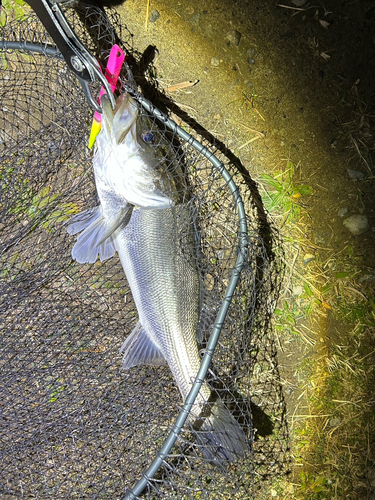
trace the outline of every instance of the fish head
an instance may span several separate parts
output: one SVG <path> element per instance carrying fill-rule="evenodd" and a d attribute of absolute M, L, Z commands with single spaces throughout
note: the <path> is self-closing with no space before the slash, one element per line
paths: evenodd
<path fill-rule="evenodd" d="M 152 130 L 151 123 L 144 119 L 137 102 L 126 93 L 117 99 L 115 110 L 113 110 L 108 97 L 104 94 L 101 99 L 102 111 L 102 129 L 97 138 L 94 159 L 94 170 L 98 191 L 108 188 L 127 203 L 141 208 L 150 209 L 157 208 L 161 209 L 168 208 L 174 205 L 176 188 L 171 173 L 167 171 L 164 150 L 162 140 L 155 145 L 153 141 L 155 134 Z"/>

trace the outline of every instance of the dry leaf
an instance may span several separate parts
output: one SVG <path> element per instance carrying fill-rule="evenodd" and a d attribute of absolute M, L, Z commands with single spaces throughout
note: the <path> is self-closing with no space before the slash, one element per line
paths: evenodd
<path fill-rule="evenodd" d="M 330 59 L 330 55 L 326 54 L 328 53 L 322 52 L 321 51 L 320 56 L 326 61 L 328 61 Z"/>
<path fill-rule="evenodd" d="M 171 117 L 174 122 L 179 126 L 183 125 L 182 124 L 182 121 L 176 114 L 172 112 Z"/>
<path fill-rule="evenodd" d="M 186 81 L 176 84 L 170 86 L 166 88 L 166 91 L 171 93 L 172 92 L 186 88 L 194 86 L 200 81 L 198 80 L 194 80 L 196 81 Z"/>
<path fill-rule="evenodd" d="M 319 20 L 319 22 L 323 28 L 324 27 L 325 29 L 329 29 L 328 28 L 330 24 L 329 22 L 323 20 Z"/>

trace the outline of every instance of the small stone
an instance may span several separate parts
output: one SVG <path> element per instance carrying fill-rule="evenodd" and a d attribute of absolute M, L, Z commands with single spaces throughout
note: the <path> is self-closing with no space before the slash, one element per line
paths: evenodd
<path fill-rule="evenodd" d="M 289 30 L 284 33 L 283 32 L 280 36 L 280 39 L 284 41 L 287 41 L 293 38 L 294 38 L 295 34 L 293 30 L 289 29 Z"/>
<path fill-rule="evenodd" d="M 157 9 L 153 9 L 155 10 L 152 10 L 149 17 L 149 21 L 152 23 L 156 22 L 160 17 L 161 16 Z"/>
<path fill-rule="evenodd" d="M 205 31 L 206 35 L 210 35 L 209 36 L 214 34 L 214 30 L 212 26 L 212 24 L 207 24 L 205 27 Z"/>
<path fill-rule="evenodd" d="M 219 58 L 215 57 L 214 56 L 211 60 L 211 65 L 216 67 L 219 66 Z"/>
<path fill-rule="evenodd" d="M 361 277 L 359 281 L 364 282 L 368 282 L 375 281 L 375 273 L 368 273 L 370 274 L 365 274 Z"/>
<path fill-rule="evenodd" d="M 238 30 L 231 30 L 230 33 L 229 31 L 225 37 L 228 41 L 236 46 L 238 46 L 240 42 L 242 35 Z"/>
<path fill-rule="evenodd" d="M 286 484 L 285 488 L 285 492 L 291 494 L 289 495 L 293 495 L 293 494 L 295 490 L 294 485 L 289 483 L 287 484 Z"/>
<path fill-rule="evenodd" d="M 294 389 L 292 387 L 288 387 L 286 388 L 285 389 L 285 393 L 289 396 L 291 396 L 292 392 L 293 394 Z"/>
<path fill-rule="evenodd" d="M 256 53 L 256 50 L 253 48 L 251 48 L 247 50 L 247 55 L 251 57 L 254 57 Z"/>
<path fill-rule="evenodd" d="M 247 62 L 250 64 L 255 64 L 255 59 L 250 57 L 247 59 Z"/>
<path fill-rule="evenodd" d="M 354 170 L 348 168 L 347 171 L 349 176 L 352 181 L 356 181 L 361 180 L 365 177 L 365 174 L 364 173 L 360 171 Z"/>
<path fill-rule="evenodd" d="M 314 255 L 310 253 L 306 253 L 304 256 L 303 260 L 303 264 L 306 265 L 314 260 L 315 260 L 315 255 Z"/>
<path fill-rule="evenodd" d="M 348 208 L 346 207 L 341 207 L 343 208 L 339 209 L 338 214 L 339 217 L 344 217 L 348 212 Z"/>
<path fill-rule="evenodd" d="M 198 25 L 200 20 L 201 15 L 202 14 L 198 13 L 196 14 L 192 17 L 189 20 L 190 23 L 196 25 Z"/>
<path fill-rule="evenodd" d="M 368 220 L 366 216 L 367 215 L 363 215 L 357 214 L 349 217 L 343 221 L 343 225 L 354 235 L 358 235 L 362 234 L 368 230 L 369 228 Z"/>
<path fill-rule="evenodd" d="M 277 491 L 273 489 L 271 489 L 271 496 L 273 497 L 277 497 L 278 495 Z"/>
<path fill-rule="evenodd" d="M 334 417 L 330 419 L 328 423 L 328 426 L 332 428 L 332 427 L 336 427 L 340 425 L 341 421 L 342 420 L 338 417 Z"/>
<path fill-rule="evenodd" d="M 298 296 L 302 295 L 303 291 L 303 287 L 301 285 L 297 285 L 293 287 L 292 292 L 294 296 Z"/>

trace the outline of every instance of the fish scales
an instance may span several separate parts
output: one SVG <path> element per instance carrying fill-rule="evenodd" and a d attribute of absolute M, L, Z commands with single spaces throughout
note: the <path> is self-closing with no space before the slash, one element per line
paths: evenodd
<path fill-rule="evenodd" d="M 196 339 L 199 316 L 199 275 L 196 267 L 186 254 L 186 247 L 182 251 L 182 244 L 187 242 L 180 242 L 181 226 L 186 226 L 186 221 L 190 216 L 189 209 L 185 204 L 162 210 L 134 210 L 130 222 L 116 237 L 116 248 L 129 283 L 139 315 L 140 323 L 149 337 L 160 350 L 168 364 L 184 399 L 187 397 L 200 366 L 200 358 Z M 198 397 L 207 401 L 212 393 L 205 382 Z"/>

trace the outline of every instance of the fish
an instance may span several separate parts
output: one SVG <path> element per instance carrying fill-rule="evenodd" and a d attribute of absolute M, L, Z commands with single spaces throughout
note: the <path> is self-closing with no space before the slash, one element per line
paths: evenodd
<path fill-rule="evenodd" d="M 193 228 L 194 210 L 193 203 L 180 191 L 183 175 L 180 167 L 166 164 L 162 146 L 155 147 L 147 130 L 148 123 L 139 116 L 138 104 L 129 96 L 124 96 L 115 114 L 104 95 L 102 101 L 103 112 L 102 129 L 97 138 L 93 162 L 95 179 L 100 205 L 75 216 L 69 221 L 68 232 L 78 237 L 72 251 L 72 257 L 80 263 L 93 263 L 99 258 L 105 261 L 117 252 L 132 293 L 139 317 L 138 323 L 119 349 L 123 356 L 123 369 L 128 370 L 136 366 L 145 364 L 157 366 L 167 363 L 184 401 L 188 395 L 199 370 L 201 362 L 197 339 L 199 332 L 202 293 L 196 257 L 196 246 Z M 204 380 L 188 420 L 205 457 L 211 462 L 217 464 L 242 458 L 248 450 L 247 438 L 238 423 L 219 398 L 215 396 L 208 383 Z"/>

